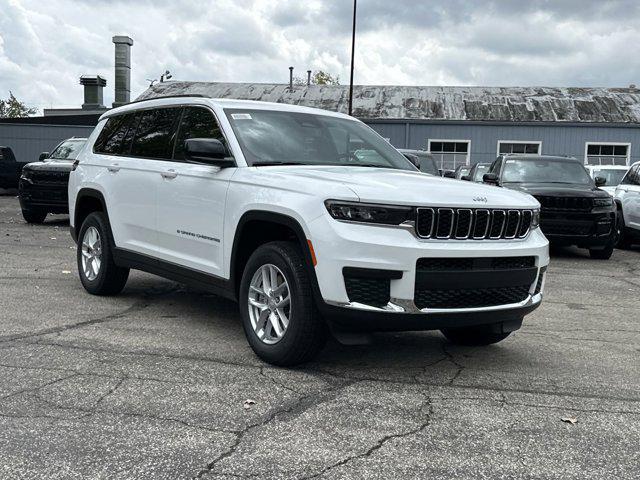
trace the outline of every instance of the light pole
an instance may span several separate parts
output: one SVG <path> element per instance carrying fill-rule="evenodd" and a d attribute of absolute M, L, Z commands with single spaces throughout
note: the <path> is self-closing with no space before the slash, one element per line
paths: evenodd
<path fill-rule="evenodd" d="M 349 100 L 348 109 L 348 113 L 351 117 L 353 109 L 353 94 L 354 72 L 354 66 L 355 44 L 356 22 L 356 18 L 357 0 L 354 0 L 353 9 L 353 15 L 352 38 L 351 60 L 350 75 Z"/>

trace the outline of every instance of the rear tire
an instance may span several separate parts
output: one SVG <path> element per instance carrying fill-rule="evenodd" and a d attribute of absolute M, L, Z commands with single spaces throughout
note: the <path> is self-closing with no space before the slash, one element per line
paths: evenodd
<path fill-rule="evenodd" d="M 620 249 L 630 249 L 632 245 L 631 239 L 628 233 L 625 225 L 623 213 L 621 209 L 618 209 L 616 222 L 617 238 L 616 247 Z"/>
<path fill-rule="evenodd" d="M 453 344 L 465 346 L 485 346 L 497 343 L 503 340 L 509 336 L 511 332 L 501 333 L 494 333 L 492 325 L 481 325 L 483 326 L 457 328 L 443 329 L 441 331 L 444 336 Z"/>
<path fill-rule="evenodd" d="M 278 366 L 291 366 L 307 362 L 316 356 L 326 343 L 328 330 L 315 305 L 311 284 L 305 261 L 296 243 L 277 241 L 260 246 L 251 256 L 246 264 L 240 285 L 239 298 L 240 311 L 247 340 L 256 355 L 266 362 Z"/>
<path fill-rule="evenodd" d="M 27 223 L 34 224 L 42 224 L 47 216 L 47 212 L 40 210 L 32 210 L 22 209 L 22 214 L 24 219 Z"/>
<path fill-rule="evenodd" d="M 115 264 L 113 258 L 113 241 L 109 224 L 105 214 L 101 212 L 93 212 L 86 217 L 79 231 L 77 247 L 77 261 L 80 280 L 85 290 L 91 294 L 103 296 L 115 295 L 121 292 L 127 281 L 130 269 L 119 267 Z"/>

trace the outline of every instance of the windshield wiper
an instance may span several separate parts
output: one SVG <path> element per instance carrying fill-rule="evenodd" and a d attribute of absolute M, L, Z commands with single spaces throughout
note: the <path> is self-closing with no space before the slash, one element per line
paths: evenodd
<path fill-rule="evenodd" d="M 354 166 L 361 167 L 380 168 L 394 168 L 386 165 L 375 164 L 369 163 L 353 163 L 351 164 L 346 164 L 343 166 Z"/>
<path fill-rule="evenodd" d="M 309 165 L 301 162 L 285 161 L 265 161 L 263 162 L 255 162 L 251 165 L 254 166 L 280 166 L 301 165 Z"/>

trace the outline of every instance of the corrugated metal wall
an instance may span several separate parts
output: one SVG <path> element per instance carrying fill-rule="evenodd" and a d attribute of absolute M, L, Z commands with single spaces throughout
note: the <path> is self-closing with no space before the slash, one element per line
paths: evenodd
<path fill-rule="evenodd" d="M 72 137 L 88 137 L 95 127 L 75 126 L 41 125 L 21 124 L 4 124 L 0 123 L 0 145 L 10 147 L 13 151 L 15 156 L 18 161 L 37 161 L 40 153 L 44 151 L 50 151 L 59 143 L 63 140 Z"/>
<path fill-rule="evenodd" d="M 496 159 L 498 141 L 542 141 L 542 154 L 557 155 L 569 155 L 584 160 L 586 142 L 619 142 L 631 144 L 631 162 L 640 161 L 640 127 L 565 126 L 559 125 L 529 126 L 488 125 L 392 123 L 376 122 L 370 124 L 376 131 L 398 148 L 426 149 L 429 139 L 471 140 L 470 163 L 491 162 Z"/>

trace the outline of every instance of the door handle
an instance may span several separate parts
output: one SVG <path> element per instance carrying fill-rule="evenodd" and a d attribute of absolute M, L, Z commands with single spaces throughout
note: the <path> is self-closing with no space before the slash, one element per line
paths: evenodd
<path fill-rule="evenodd" d="M 113 163 L 107 167 L 108 171 L 114 173 L 118 172 L 120 169 L 120 167 L 118 163 Z"/>
<path fill-rule="evenodd" d="M 175 170 L 171 169 L 170 169 L 160 173 L 164 179 L 172 179 L 176 178 L 178 174 Z"/>

